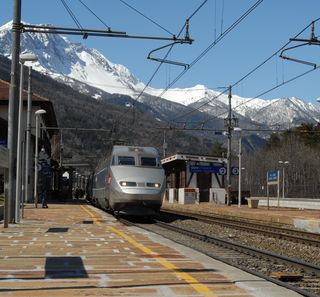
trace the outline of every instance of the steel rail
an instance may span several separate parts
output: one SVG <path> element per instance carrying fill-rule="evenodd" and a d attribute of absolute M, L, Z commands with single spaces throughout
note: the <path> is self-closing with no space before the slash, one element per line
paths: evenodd
<path fill-rule="evenodd" d="M 218 238 L 201 234 L 193 231 L 188 230 L 165 223 L 161 222 L 155 220 L 156 224 L 161 227 L 176 232 L 186 235 L 190 237 L 222 247 L 236 251 L 237 253 L 241 253 L 261 259 L 265 259 L 268 261 L 272 260 L 272 261 L 286 265 L 293 268 L 298 268 L 303 271 L 305 271 L 317 276 L 320 276 L 320 266 L 315 265 L 311 264 L 292 258 L 275 254 L 270 252 L 249 247 Z M 219 256 L 215 258 L 225 263 L 236 267 L 249 273 L 254 274 L 265 279 L 299 293 L 307 297 L 316 297 L 320 295 L 307 291 L 298 287 L 276 279 L 258 272 L 256 272 L 240 265 L 235 264 L 228 260 L 220 258 Z M 208 255 L 211 257 L 213 255 Z"/>
<path fill-rule="evenodd" d="M 262 257 L 266 258 L 271 259 L 277 262 L 280 262 L 287 265 L 296 267 L 303 270 L 314 274 L 320 276 L 320 266 L 305 262 L 292 258 L 285 256 L 279 255 L 271 252 L 258 249 L 250 247 L 240 244 L 219 238 L 206 235 L 179 227 L 175 226 L 156 220 L 155 219 L 156 224 L 163 227 L 189 236 L 198 239 L 221 246 L 251 255 L 258 257 Z"/>
<path fill-rule="evenodd" d="M 156 225 L 164 229 L 179 233 L 214 245 L 232 250 L 237 252 L 237 257 L 241 253 L 245 255 L 252 256 L 259 259 L 265 259 L 269 262 L 271 260 L 277 263 L 281 263 L 291 267 L 298 268 L 303 271 L 307 271 L 314 275 L 320 276 L 320 266 L 314 265 L 299 261 L 295 259 L 283 256 L 257 249 L 248 247 L 218 238 L 216 238 L 178 227 L 165 223 L 154 220 L 155 224 Z M 210 257 L 249 273 L 296 292 L 307 297 L 319 297 L 319 295 L 288 283 L 274 278 L 270 276 L 253 270 L 233 262 L 225 258 L 205 252 L 206 255 Z M 119 218 L 119 221 L 126 225 L 135 226 L 158 234 L 165 237 L 161 232 L 154 231 L 150 225 L 142 225 L 138 223 L 134 223 L 123 218 Z M 167 237 L 174 241 L 181 244 L 178 240 Z M 199 248 L 193 248 L 195 249 L 203 253 Z"/>
<path fill-rule="evenodd" d="M 239 230 L 257 233 L 257 232 L 273 237 L 288 240 L 305 244 L 309 244 L 315 246 L 320 247 L 320 234 L 308 232 L 290 229 L 285 229 L 280 227 L 267 225 L 255 222 L 250 221 L 246 221 L 233 218 L 232 219 L 225 217 L 210 215 L 197 214 L 186 212 L 180 211 L 162 210 L 162 212 L 193 218 L 203 222 L 210 223 L 218 224 L 224 226 L 235 228 Z"/>

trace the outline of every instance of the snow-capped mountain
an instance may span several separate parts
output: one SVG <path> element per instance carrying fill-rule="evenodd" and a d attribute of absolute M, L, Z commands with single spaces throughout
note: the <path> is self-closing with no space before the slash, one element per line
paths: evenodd
<path fill-rule="evenodd" d="M 38 57 L 38 61 L 32 65 L 34 69 L 90 95 L 99 100 L 104 93 L 128 95 L 134 99 L 146 86 L 128 70 L 125 66 L 112 63 L 97 50 L 86 48 L 82 44 L 70 42 L 66 37 L 54 34 L 34 33 L 23 33 L 21 37 L 21 52 L 32 52 Z M 304 122 L 317 122 L 320 118 L 320 107 L 296 98 L 285 98 L 269 100 L 246 98 L 233 95 L 232 100 L 233 113 L 242 120 L 246 122 L 256 123 L 267 126 L 276 126 L 286 128 Z M 176 104 L 181 104 L 185 106 L 184 110 L 190 110 L 197 107 L 207 117 L 225 118 L 228 105 L 228 95 L 207 88 L 199 84 L 194 87 L 182 89 L 174 88 L 165 92 L 161 97 L 166 102 L 162 103 L 158 96 L 162 94 L 163 90 L 148 87 L 145 91 L 145 95 L 140 97 L 139 101 L 151 107 L 153 111 L 163 115 L 170 111 L 171 118 L 174 118 L 174 111 L 179 109 Z M 12 41 L 11 32 L 12 22 L 0 27 L 0 54 L 10 58 Z"/>
<path fill-rule="evenodd" d="M 37 56 L 38 61 L 33 64 L 33 68 L 38 71 L 46 74 L 57 80 L 71 84 L 72 80 L 80 81 L 110 93 L 119 93 L 133 96 L 136 90 L 145 86 L 136 78 L 131 73 L 127 68 L 122 65 L 112 63 L 99 52 L 97 50 L 85 48 L 82 44 L 70 42 L 66 37 L 54 34 L 32 33 L 25 33 L 21 35 L 21 52 L 31 52 Z M 11 32 L 12 22 L 0 27 L 0 53 L 5 56 L 10 58 L 11 52 L 12 37 Z"/>

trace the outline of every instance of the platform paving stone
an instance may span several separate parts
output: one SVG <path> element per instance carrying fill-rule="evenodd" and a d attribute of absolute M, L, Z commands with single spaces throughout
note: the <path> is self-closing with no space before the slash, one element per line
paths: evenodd
<path fill-rule="evenodd" d="M 50 204 L 48 209 L 36 208 L 31 204 L 26 206 L 23 219 L 20 224 L 14 224 L 6 228 L 0 227 L 0 297 L 15 296 L 31 297 L 42 296 L 131 296 L 146 296 L 150 297 L 171 296 L 203 296 L 246 297 L 253 296 L 213 268 L 209 269 L 182 254 L 174 248 L 153 240 L 148 236 L 148 232 L 125 226 L 120 223 L 112 216 L 87 205 L 69 204 Z"/>

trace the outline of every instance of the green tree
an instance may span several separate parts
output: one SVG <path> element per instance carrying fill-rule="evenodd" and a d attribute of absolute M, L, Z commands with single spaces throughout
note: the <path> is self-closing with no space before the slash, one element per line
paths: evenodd
<path fill-rule="evenodd" d="M 226 156 L 227 154 L 227 150 L 224 146 L 223 148 L 223 143 L 219 142 L 220 141 L 215 141 L 213 144 L 211 151 L 211 154 L 214 156 L 220 157 L 221 156 Z"/>

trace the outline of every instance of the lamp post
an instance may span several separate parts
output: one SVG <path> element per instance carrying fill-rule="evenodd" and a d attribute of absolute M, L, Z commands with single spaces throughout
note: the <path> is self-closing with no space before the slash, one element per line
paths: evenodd
<path fill-rule="evenodd" d="M 38 197 L 37 189 L 38 177 L 38 147 L 39 129 L 39 116 L 45 114 L 46 112 L 46 111 L 42 109 L 35 111 L 36 123 L 36 130 L 35 149 L 35 166 L 34 186 L 34 200 L 35 206 L 37 209 Z"/>
<path fill-rule="evenodd" d="M 30 167 L 31 139 L 31 120 L 32 104 L 31 83 L 31 78 L 32 66 L 28 66 L 28 89 L 27 110 L 27 118 L 26 139 L 26 150 L 25 171 L 25 201 L 28 201 L 29 188 L 30 176 Z M 35 58 L 33 61 L 37 60 L 36 56 L 33 57 Z"/>
<path fill-rule="evenodd" d="M 20 213 L 21 195 L 22 173 L 21 175 L 22 167 L 22 120 L 23 102 L 23 98 L 24 72 L 24 63 L 28 61 L 35 61 L 37 58 L 32 54 L 20 54 L 20 82 L 19 103 L 18 116 L 18 120 L 17 155 L 16 178 L 16 184 L 15 207 L 15 221 L 16 223 L 20 221 Z"/>
<path fill-rule="evenodd" d="M 278 163 L 282 165 L 282 199 L 284 199 L 285 195 L 285 166 L 289 164 L 289 161 L 278 161 Z"/>
<path fill-rule="evenodd" d="M 239 127 L 235 127 L 234 130 L 235 131 L 239 132 L 239 151 L 238 155 L 239 159 L 239 173 L 238 178 L 239 176 L 238 183 L 238 206 L 240 209 L 241 205 L 241 180 L 242 162 L 242 129 Z"/>

